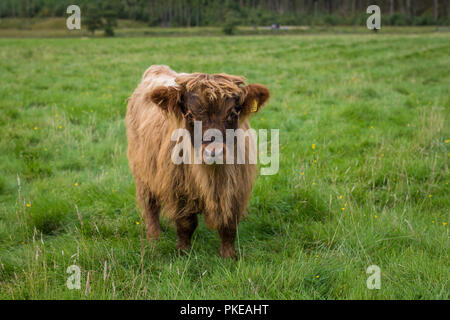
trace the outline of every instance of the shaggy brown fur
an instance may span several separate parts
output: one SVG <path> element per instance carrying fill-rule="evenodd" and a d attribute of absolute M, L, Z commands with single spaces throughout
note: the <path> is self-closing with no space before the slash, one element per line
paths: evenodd
<path fill-rule="evenodd" d="M 217 229 L 221 238 L 221 247 L 220 252 L 223 257 L 236 257 L 234 246 L 237 225 L 245 212 L 256 174 L 256 165 L 244 164 L 185 164 L 175 165 L 171 159 L 171 152 L 177 142 L 171 141 L 172 132 L 179 127 L 189 129 L 193 140 L 193 120 L 202 121 L 203 131 L 212 128 L 218 129 L 225 134 L 225 129 L 240 128 L 245 130 L 250 128 L 248 119 L 256 100 L 259 109 L 269 98 L 268 88 L 258 84 L 245 85 L 245 78 L 224 74 L 178 74 L 166 66 L 152 66 L 145 72 L 141 82 L 129 100 L 126 119 L 128 142 L 128 156 L 130 167 L 136 182 L 137 199 L 142 207 L 148 239 L 157 239 L 160 233 L 159 216 L 161 207 L 170 220 L 175 221 L 178 237 L 178 250 L 189 249 L 192 235 L 197 225 L 197 215 L 203 212 L 206 225 L 213 229 Z M 248 155 L 248 142 L 245 146 Z"/>

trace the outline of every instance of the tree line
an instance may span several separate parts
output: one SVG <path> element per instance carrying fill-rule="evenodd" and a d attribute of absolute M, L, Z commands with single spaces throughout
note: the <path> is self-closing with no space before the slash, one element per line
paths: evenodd
<path fill-rule="evenodd" d="M 88 14 L 91 18 L 95 15 L 102 15 L 105 10 L 110 17 L 143 21 L 152 26 L 215 26 L 227 24 L 242 25 L 269 25 L 273 24 L 294 25 L 347 25 L 362 24 L 367 17 L 366 8 L 373 3 L 380 6 L 382 14 L 382 23 L 386 25 L 429 25 L 433 24 L 448 25 L 450 13 L 450 1 L 444 0 L 301 0 L 130 0 L 0 0 L 0 17 L 59 17 L 66 16 L 66 8 L 71 4 L 78 4 L 82 10 L 82 16 Z"/>

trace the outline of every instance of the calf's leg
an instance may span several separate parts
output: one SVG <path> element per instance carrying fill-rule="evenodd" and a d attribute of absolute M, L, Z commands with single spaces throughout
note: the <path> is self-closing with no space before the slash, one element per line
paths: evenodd
<path fill-rule="evenodd" d="M 149 196 L 144 212 L 144 218 L 146 226 L 146 235 L 148 239 L 158 240 L 161 232 L 159 217 L 160 211 L 160 205 L 156 199 L 151 196 Z"/>
<path fill-rule="evenodd" d="M 234 245 L 236 236 L 236 225 L 232 225 L 228 226 L 222 226 L 218 228 L 218 230 L 221 240 L 220 251 L 220 255 L 224 258 L 230 258 L 237 259 L 237 256 Z"/>
<path fill-rule="evenodd" d="M 146 235 L 147 239 L 158 240 L 161 232 L 159 217 L 160 211 L 160 204 L 150 191 L 141 184 L 136 183 L 136 186 L 138 199 L 141 204 L 143 208 L 142 215 L 145 223 L 146 229 Z"/>
<path fill-rule="evenodd" d="M 177 249 L 182 255 L 184 250 L 190 249 L 191 245 L 191 238 L 198 224 L 198 220 L 197 213 L 189 216 L 180 218 L 176 220 L 176 229 L 178 237 Z"/>

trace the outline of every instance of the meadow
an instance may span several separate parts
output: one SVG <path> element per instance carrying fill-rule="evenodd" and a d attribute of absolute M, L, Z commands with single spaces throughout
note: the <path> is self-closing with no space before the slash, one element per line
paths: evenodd
<path fill-rule="evenodd" d="M 444 32 L 389 34 L 367 34 L 206 37 L 24 39 L 0 39 L 0 299 L 450 299 L 448 161 L 450 154 L 449 110 L 450 34 Z M 177 71 L 238 74 L 270 88 L 272 96 L 268 105 L 251 120 L 253 128 L 280 129 L 280 171 L 275 175 L 258 177 L 251 199 L 248 217 L 240 224 L 237 245 L 239 261 L 222 260 L 218 255 L 219 237 L 201 222 L 194 236 L 193 250 L 183 257 L 175 253 L 176 235 L 173 226 L 163 219 L 161 241 L 151 246 L 144 238 L 143 224 L 136 207 L 134 185 L 127 162 L 124 119 L 127 99 L 138 83 L 145 69 L 152 64 L 167 64 Z M 81 290 L 68 290 L 66 268 L 78 265 L 81 271 Z M 370 264 L 381 268 L 381 289 L 369 290 L 366 284 Z"/>

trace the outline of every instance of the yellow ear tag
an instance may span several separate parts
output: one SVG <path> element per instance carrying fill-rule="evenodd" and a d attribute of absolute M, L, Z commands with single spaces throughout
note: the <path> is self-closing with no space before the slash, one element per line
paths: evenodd
<path fill-rule="evenodd" d="M 258 109 L 257 102 L 258 101 L 254 100 L 254 103 L 252 107 L 251 112 L 256 112 Z"/>

